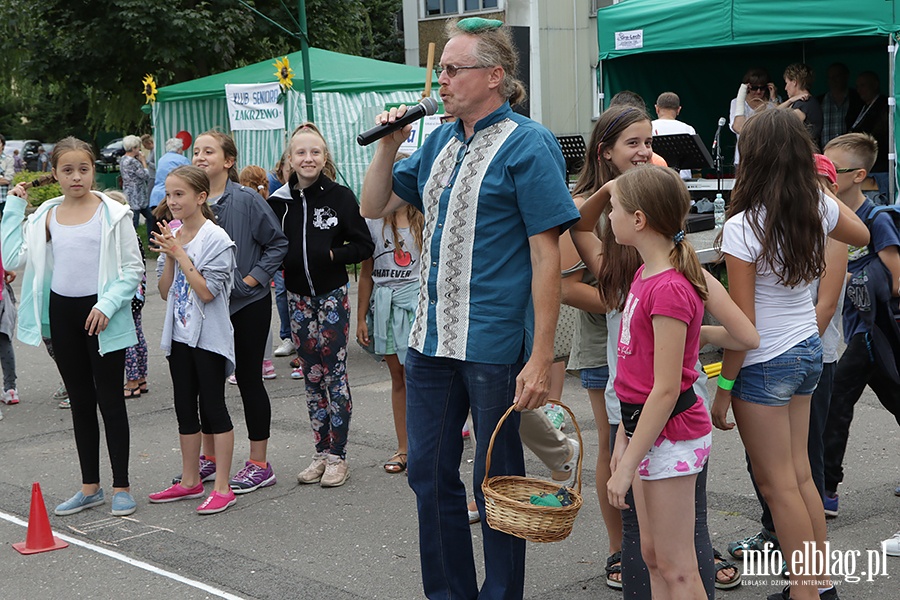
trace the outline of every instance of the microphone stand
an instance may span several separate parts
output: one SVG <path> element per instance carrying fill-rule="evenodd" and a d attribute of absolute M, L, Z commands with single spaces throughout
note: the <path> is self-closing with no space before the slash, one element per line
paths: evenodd
<path fill-rule="evenodd" d="M 717 175 L 717 193 L 722 193 L 722 179 L 723 175 L 722 162 L 722 157 L 720 139 L 721 126 L 718 126 L 714 138 L 714 142 L 713 144 L 715 153 L 714 164 Z"/>

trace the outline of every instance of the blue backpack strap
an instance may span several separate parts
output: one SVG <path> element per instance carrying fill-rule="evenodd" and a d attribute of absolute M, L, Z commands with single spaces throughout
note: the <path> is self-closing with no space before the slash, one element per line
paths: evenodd
<path fill-rule="evenodd" d="M 874 205 L 870 210 L 865 219 L 864 222 L 870 233 L 870 241 L 867 245 L 871 253 L 875 253 L 872 237 L 872 226 L 879 213 L 886 212 L 891 220 L 894 227 L 900 232 L 900 207 L 893 205 Z"/>

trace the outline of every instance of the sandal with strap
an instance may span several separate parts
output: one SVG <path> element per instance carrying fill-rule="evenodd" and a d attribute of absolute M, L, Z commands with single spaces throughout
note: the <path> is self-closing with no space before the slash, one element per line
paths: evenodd
<path fill-rule="evenodd" d="M 714 556 L 716 576 L 715 581 L 715 589 L 726 590 L 735 588 L 741 585 L 741 572 L 735 564 L 725 559 L 718 551 L 714 549 Z M 725 579 L 719 579 L 719 573 L 728 569 L 734 569 L 734 575 Z"/>
<path fill-rule="evenodd" d="M 621 580 L 622 572 L 622 568 L 621 561 L 622 555 L 621 551 L 617 551 L 607 558 L 605 570 L 606 576 L 606 584 L 609 588 L 620 590 L 623 588 L 623 584 Z M 613 579 L 612 575 L 617 574 L 619 575 L 619 579 Z"/>
<path fill-rule="evenodd" d="M 140 387 L 131 388 L 125 385 L 124 390 L 124 398 L 126 399 L 139 398 L 142 394 Z"/>
<path fill-rule="evenodd" d="M 398 452 L 393 455 L 390 460 L 383 465 L 384 470 L 388 473 L 393 474 L 399 474 L 406 470 L 407 464 L 407 453 L 400 453 Z"/>
<path fill-rule="evenodd" d="M 139 385 L 139 389 L 141 394 L 147 394 L 149 393 L 149 389 L 147 381 L 145 380 L 146 381 L 142 381 Z"/>

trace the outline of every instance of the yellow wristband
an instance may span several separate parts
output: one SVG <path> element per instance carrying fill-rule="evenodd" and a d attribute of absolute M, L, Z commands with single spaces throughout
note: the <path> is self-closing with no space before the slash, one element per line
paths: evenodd
<path fill-rule="evenodd" d="M 735 380 L 725 378 L 723 375 L 719 374 L 717 381 L 718 387 L 726 391 L 731 391 L 734 385 Z"/>

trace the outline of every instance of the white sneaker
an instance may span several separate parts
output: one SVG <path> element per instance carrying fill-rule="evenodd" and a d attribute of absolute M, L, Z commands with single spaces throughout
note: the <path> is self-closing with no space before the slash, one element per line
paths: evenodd
<path fill-rule="evenodd" d="M 892 556 L 900 556 L 900 530 L 889 539 L 883 541 L 882 544 L 884 548 L 886 554 Z"/>
<path fill-rule="evenodd" d="M 17 391 L 15 388 L 4 391 L 0 397 L 0 401 L 8 405 L 14 405 L 19 403 L 19 399 Z"/>
<path fill-rule="evenodd" d="M 319 482 L 321 487 L 338 487 L 343 485 L 349 477 L 349 466 L 347 460 L 335 455 L 329 453 L 326 458 L 325 469 Z"/>
<path fill-rule="evenodd" d="M 579 442 L 575 439 L 569 438 L 569 442 L 572 454 L 570 460 L 564 464 L 560 471 L 552 471 L 551 476 L 552 480 L 561 484 L 561 486 L 567 486 L 572 484 L 579 456 Z"/>
<path fill-rule="evenodd" d="M 277 348 L 273 352 L 274 356 L 279 357 L 284 357 L 289 356 L 295 352 L 295 347 L 291 339 L 284 339 Z"/>

